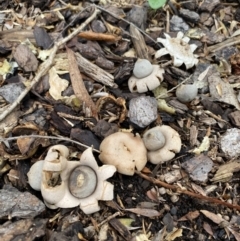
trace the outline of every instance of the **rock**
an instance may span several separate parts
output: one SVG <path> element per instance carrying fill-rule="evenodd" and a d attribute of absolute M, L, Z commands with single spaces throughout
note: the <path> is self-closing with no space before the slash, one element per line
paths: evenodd
<path fill-rule="evenodd" d="M 140 79 L 145 77 L 151 74 L 153 70 L 153 67 L 149 60 L 145 59 L 139 59 L 135 64 L 133 71 L 134 76 Z"/>
<path fill-rule="evenodd" d="M 230 128 L 232 129 L 228 129 L 224 135 L 222 137 L 220 142 L 222 151 L 226 154 L 232 158 L 238 157 L 240 154 L 240 130 L 237 128 Z"/>
<path fill-rule="evenodd" d="M 180 32 L 185 32 L 189 30 L 189 25 L 181 18 L 175 15 L 171 18 L 170 23 L 170 31 L 177 32 L 182 31 Z"/>
<path fill-rule="evenodd" d="M 181 8 L 179 11 L 181 17 L 182 17 L 186 20 L 194 23 L 198 23 L 200 19 L 200 18 L 199 14 L 193 11 L 192 11 L 185 9 Z"/>
<path fill-rule="evenodd" d="M 139 96 L 141 97 L 137 97 L 130 100 L 129 107 L 129 111 L 128 115 L 130 119 L 131 122 L 142 128 L 146 127 L 147 126 L 157 119 L 157 101 L 155 98 L 147 96 Z"/>
<path fill-rule="evenodd" d="M 206 182 L 208 178 L 208 173 L 211 171 L 213 164 L 212 160 L 208 157 L 203 154 L 196 156 L 186 161 L 181 165 L 189 174 L 193 181 Z"/>
<path fill-rule="evenodd" d="M 198 93 L 198 89 L 196 85 L 194 84 L 183 84 L 177 88 L 176 93 L 177 99 L 183 103 L 186 103 L 191 101 L 196 98 L 196 97 Z"/>
<path fill-rule="evenodd" d="M 42 213 L 46 209 L 44 203 L 34 196 L 28 192 L 23 192 L 17 191 L 19 190 L 14 187 L 10 185 L 4 185 L 2 190 L 1 188 L 0 193 L 0 218 L 4 217 L 8 217 L 10 215 L 11 217 L 28 218 L 32 218 Z"/>

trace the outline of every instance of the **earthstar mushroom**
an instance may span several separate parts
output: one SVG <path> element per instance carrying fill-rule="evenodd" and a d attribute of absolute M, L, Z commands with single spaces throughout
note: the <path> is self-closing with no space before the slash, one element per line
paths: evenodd
<path fill-rule="evenodd" d="M 33 175 L 40 164 L 36 165 L 38 162 L 33 165 L 28 173 L 29 183 L 34 189 L 38 190 L 40 189 L 45 203 L 49 208 L 54 209 L 59 207 L 62 208 L 69 208 L 79 206 L 87 214 L 95 212 L 99 210 L 98 200 L 113 200 L 113 185 L 106 181 L 106 179 L 112 176 L 117 169 L 111 165 L 104 165 L 99 167 L 92 153 L 92 149 L 89 148 L 83 152 L 79 161 L 68 161 L 68 157 L 69 153 L 68 148 L 62 145 L 56 145 L 49 149 L 46 157 L 43 161 L 42 171 L 41 169 L 38 171 L 42 172 L 41 179 L 34 183 L 32 180 L 34 179 Z"/>
<path fill-rule="evenodd" d="M 157 41 L 163 44 L 164 48 L 162 48 L 156 52 L 155 57 L 156 59 L 160 57 L 165 55 L 170 54 L 173 59 L 173 62 L 174 66 L 178 67 L 182 65 L 184 63 L 187 69 L 191 68 L 198 63 L 197 55 L 193 54 L 197 47 L 197 45 L 193 44 L 187 44 L 190 40 L 190 38 L 186 37 L 185 38 L 183 32 L 178 32 L 177 37 L 175 38 L 171 38 L 170 35 L 166 34 L 167 33 L 164 34 L 166 38 L 167 39 L 159 38 L 158 37 Z"/>
<path fill-rule="evenodd" d="M 171 127 L 166 125 L 161 125 L 163 126 L 157 126 L 148 130 L 144 135 L 143 138 L 145 145 L 146 147 L 147 145 L 148 151 L 147 156 L 149 161 L 154 164 L 158 164 L 166 162 L 174 158 L 175 154 L 176 153 L 180 152 L 181 146 L 181 140 L 179 134 L 172 128 Z M 160 148 L 156 149 L 159 144 Z"/>
<path fill-rule="evenodd" d="M 159 86 L 163 79 L 163 75 L 164 71 L 159 65 L 152 65 L 148 60 L 144 59 L 138 59 L 136 63 L 135 64 L 133 72 L 133 76 L 130 77 L 128 81 L 129 90 L 132 92 L 136 92 L 143 93 L 156 88 Z"/>
<path fill-rule="evenodd" d="M 118 172 L 127 175 L 134 175 L 135 167 L 139 172 L 145 167 L 147 160 L 147 151 L 141 138 L 139 135 L 135 135 L 131 133 L 121 132 L 116 132 L 106 137 L 102 142 L 100 146 L 100 152 L 99 159 L 105 164 L 110 164 L 116 167 Z"/>

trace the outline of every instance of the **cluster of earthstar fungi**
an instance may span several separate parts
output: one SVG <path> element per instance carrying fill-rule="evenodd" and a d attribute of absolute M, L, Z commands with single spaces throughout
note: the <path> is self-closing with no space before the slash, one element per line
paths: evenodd
<path fill-rule="evenodd" d="M 180 152 L 181 146 L 181 139 L 179 135 L 175 130 L 168 126 L 162 125 L 146 130 L 142 137 L 128 132 L 116 132 L 106 137 L 102 142 L 100 146 L 100 153 L 99 158 L 104 165 L 99 167 L 92 153 L 92 148 L 89 148 L 83 152 L 79 160 L 73 161 L 69 161 L 69 149 L 63 145 L 55 145 L 50 148 L 44 160 L 37 161 L 31 168 L 28 174 L 29 183 L 32 188 L 41 192 L 46 206 L 52 209 L 58 208 L 69 208 L 78 206 L 87 214 L 93 213 L 99 210 L 98 200 L 113 200 L 113 185 L 105 180 L 112 176 L 117 171 L 122 174 L 127 175 L 134 175 L 135 170 L 141 171 L 149 160 L 152 164 L 161 164 L 173 159 L 176 153 Z M 157 39 L 165 47 L 156 52 L 155 58 L 168 54 L 172 55 L 174 65 L 179 66 L 184 63 L 187 69 L 192 67 L 199 62 L 193 53 L 197 46 L 193 45 L 188 45 L 189 39 L 179 32 L 176 38 L 172 38 L 165 33 L 166 39 Z M 158 65 L 153 65 L 147 60 L 139 59 L 135 64 L 133 75 L 128 81 L 128 85 L 131 92 L 137 92 L 142 93 L 157 88 L 163 80 L 163 76 L 164 70 Z M 193 85 L 181 85 L 176 92 L 177 98 L 183 103 L 191 101 L 197 96 L 198 89 Z"/>

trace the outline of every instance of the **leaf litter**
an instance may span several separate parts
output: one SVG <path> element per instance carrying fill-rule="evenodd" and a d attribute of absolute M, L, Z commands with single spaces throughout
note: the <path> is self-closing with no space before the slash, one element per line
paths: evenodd
<path fill-rule="evenodd" d="M 59 1 L 44 4 L 39 2 L 1 3 L 2 28 L 0 44 L 1 62 L 0 70 L 1 112 L 1 159 L 0 163 L 1 191 L 9 183 L 18 189 L 34 195 L 40 205 L 43 199 L 28 186 L 26 175 L 32 164 L 44 158 L 49 147 L 61 141 L 70 148 L 72 160 L 76 160 L 85 147 L 93 145 L 94 154 L 97 158 L 101 141 L 108 135 L 118 131 L 138 133 L 141 137 L 150 128 L 161 125 L 169 125 L 179 133 L 182 141 L 182 149 L 172 160 L 164 164 L 153 165 L 148 163 L 144 171 L 135 173 L 132 177 L 116 174 L 109 180 L 114 186 L 115 197 L 111 205 L 102 202 L 100 211 L 91 215 L 86 215 L 79 209 L 47 211 L 43 213 L 40 219 L 33 218 L 36 222 L 26 219 L 26 227 L 36 226 L 36 234 L 45 239 L 72 240 L 75 234 L 81 240 L 159 240 L 189 240 L 193 239 L 226 240 L 239 240 L 239 226 L 230 222 L 231 218 L 239 216 L 239 166 L 237 144 L 239 100 L 238 95 L 239 90 L 237 36 L 239 28 L 236 22 L 240 20 L 237 4 L 233 3 L 226 7 L 224 1 L 215 0 L 210 2 L 205 0 L 199 4 L 196 0 L 190 3 L 169 1 L 164 7 L 154 12 L 140 1 L 112 1 L 108 3 L 101 1 L 96 6 L 90 2 L 77 4 Z M 144 95 L 130 92 L 126 83 L 132 74 L 135 62 L 139 58 L 144 58 L 164 69 L 163 79 L 159 80 L 160 87 L 152 91 L 148 90 Z M 157 98 L 158 111 L 155 119 L 149 121 L 148 125 L 141 128 L 134 125 L 127 115 L 130 100 L 143 95 Z M 8 229 L 3 239 L 9 241 L 9 237 L 20 238 L 27 232 L 32 241 L 35 237 L 30 228 L 19 233 L 10 231 L 12 225 L 17 228 L 24 224 L 11 218 L 11 213 L 2 213 L 2 223 L 9 219 L 4 230 Z M 198 95 L 191 101 L 182 104 L 176 97 L 176 89 L 185 84 L 194 84 L 198 86 Z M 133 220 L 130 231 L 115 218 L 118 216 Z M 23 87 L 18 93 L 12 94 L 11 89 L 15 83 Z M 178 41 L 170 52 L 168 44 L 172 41 Z M 13 190 L 8 198 L 13 200 L 17 191 Z M 78 218 L 71 221 L 72 214 Z M 26 206 L 30 204 L 25 196 Z M 10 92 L 14 98 L 8 99 Z M 232 130 L 229 137 L 225 134 Z"/>

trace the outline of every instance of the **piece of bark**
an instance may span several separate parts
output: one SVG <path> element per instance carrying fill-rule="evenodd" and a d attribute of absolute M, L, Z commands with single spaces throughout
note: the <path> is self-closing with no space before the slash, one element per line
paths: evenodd
<path fill-rule="evenodd" d="M 33 31 L 36 42 L 38 46 L 43 48 L 44 49 L 49 49 L 53 44 L 53 42 L 51 38 L 45 29 L 37 26 L 35 26 Z"/>
<path fill-rule="evenodd" d="M 97 113 L 97 109 L 94 102 L 93 101 L 89 95 L 86 89 L 80 72 L 78 67 L 76 59 L 74 53 L 71 49 L 67 48 L 67 52 L 69 63 L 69 72 L 73 89 L 74 92 L 78 99 L 82 102 L 84 106 L 86 111 L 85 112 L 86 117 L 93 117 L 97 119 L 98 119 Z"/>
<path fill-rule="evenodd" d="M 146 45 L 145 41 L 142 35 L 139 31 L 135 26 L 131 24 L 130 27 L 130 33 L 132 40 L 134 46 L 137 54 L 138 58 L 145 59 L 151 60 L 150 59 L 148 53 L 148 49 Z"/>
<path fill-rule="evenodd" d="M 37 219 L 33 220 L 29 219 L 23 219 L 15 222 L 9 222 L 9 221 L 0 226 L 0 233 L 1 241 L 23 240 L 27 241 L 31 241 L 38 240 L 46 234 L 46 225 L 48 221 L 48 219 Z"/>
<path fill-rule="evenodd" d="M 11 29 L 13 30 L 0 31 L 0 38 L 1 40 L 5 40 L 9 42 L 10 43 L 17 43 L 22 42 L 27 39 L 29 39 L 30 42 L 35 45 L 36 43 L 36 41 L 34 35 L 33 30 L 15 29 Z M 49 36 L 50 34 L 51 39 L 56 39 L 58 36 L 59 38 L 59 33 L 50 33 Z"/>
<path fill-rule="evenodd" d="M 109 222 L 112 227 L 126 240 L 129 241 L 127 240 L 131 240 L 132 236 L 130 232 L 118 219 L 114 218 L 109 221 Z"/>
<path fill-rule="evenodd" d="M 107 86 L 113 87 L 117 87 L 117 86 L 114 82 L 114 78 L 111 74 L 100 68 L 96 65 L 92 63 L 86 59 L 82 57 L 79 53 L 75 53 L 76 59 L 77 59 L 77 63 L 79 67 L 81 72 L 82 72 L 93 79 L 94 80 L 103 84 Z"/>
<path fill-rule="evenodd" d="M 10 185 L 4 185 L 3 189 L 0 190 L 0 218 L 8 216 L 14 217 L 27 218 L 32 218 L 40 214 L 44 211 L 45 211 L 45 205 L 41 201 L 31 194 L 27 192 L 20 192 L 15 188 Z"/>
<path fill-rule="evenodd" d="M 28 72 L 35 71 L 37 70 L 38 66 L 38 61 L 36 57 L 32 52 L 30 49 L 30 48 L 23 44 L 19 44 L 13 54 L 13 56 L 16 61 L 20 67 L 24 69 L 24 70 Z"/>

